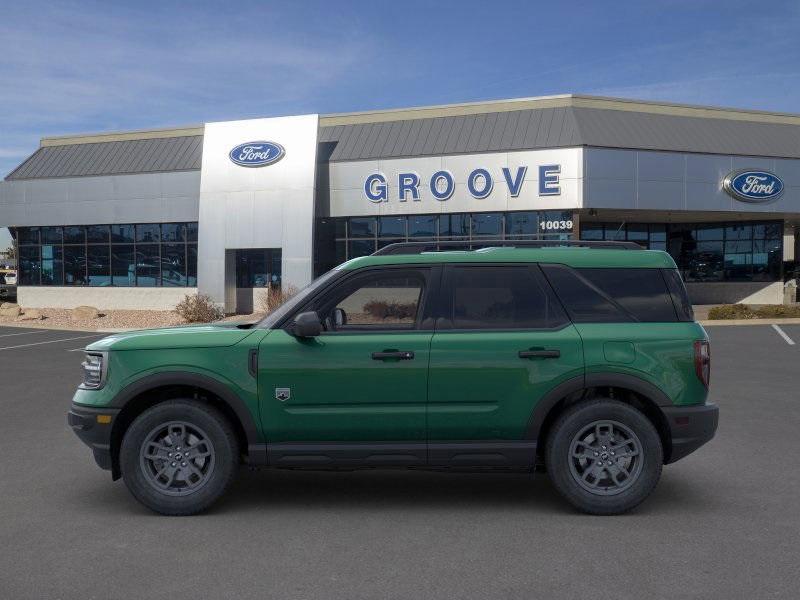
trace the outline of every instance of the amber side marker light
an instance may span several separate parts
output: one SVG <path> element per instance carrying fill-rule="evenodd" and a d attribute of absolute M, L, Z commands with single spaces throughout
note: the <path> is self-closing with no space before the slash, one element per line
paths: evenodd
<path fill-rule="evenodd" d="M 112 420 L 112 416 L 110 415 L 96 415 L 96 420 L 98 424 L 110 424 Z"/>

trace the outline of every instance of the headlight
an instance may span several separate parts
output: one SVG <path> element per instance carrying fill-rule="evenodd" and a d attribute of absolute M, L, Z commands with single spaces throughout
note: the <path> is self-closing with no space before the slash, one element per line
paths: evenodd
<path fill-rule="evenodd" d="M 105 353 L 86 353 L 84 362 L 82 363 L 83 375 L 83 380 L 81 387 L 87 389 L 100 389 L 104 384 L 107 365 L 107 357 Z"/>

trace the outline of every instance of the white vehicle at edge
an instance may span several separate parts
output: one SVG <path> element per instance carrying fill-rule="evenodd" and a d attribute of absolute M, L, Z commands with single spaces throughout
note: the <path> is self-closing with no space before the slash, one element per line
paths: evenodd
<path fill-rule="evenodd" d="M 0 299 L 16 298 L 17 273 L 15 270 L 0 268 Z"/>

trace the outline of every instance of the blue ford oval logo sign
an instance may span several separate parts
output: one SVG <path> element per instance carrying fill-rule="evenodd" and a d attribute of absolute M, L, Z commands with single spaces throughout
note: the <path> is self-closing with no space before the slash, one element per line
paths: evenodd
<path fill-rule="evenodd" d="M 780 197 L 784 189 L 784 182 L 776 175 L 767 171 L 753 170 L 741 170 L 733 172 L 726 176 L 723 182 L 723 187 L 727 193 L 736 199 L 744 202 L 757 203 L 770 201 Z"/>
<path fill-rule="evenodd" d="M 231 161 L 238 165 L 245 167 L 260 167 L 276 163 L 285 155 L 285 150 L 281 145 L 274 142 L 266 141 L 256 141 L 245 143 L 238 145 L 231 150 L 229 154 Z"/>

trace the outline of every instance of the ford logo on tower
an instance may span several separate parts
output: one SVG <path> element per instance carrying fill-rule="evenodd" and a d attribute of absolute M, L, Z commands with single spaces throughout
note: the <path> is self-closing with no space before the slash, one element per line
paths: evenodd
<path fill-rule="evenodd" d="M 776 175 L 767 171 L 751 170 L 740 170 L 728 174 L 723 181 L 723 187 L 727 193 L 736 199 L 744 202 L 757 203 L 770 201 L 780 197 L 784 189 L 784 182 Z"/>
<path fill-rule="evenodd" d="M 281 145 L 274 142 L 266 141 L 255 141 L 245 143 L 238 145 L 231 150 L 229 154 L 231 161 L 238 165 L 245 167 L 260 167 L 272 164 L 280 160 L 285 154 L 285 150 Z"/>

